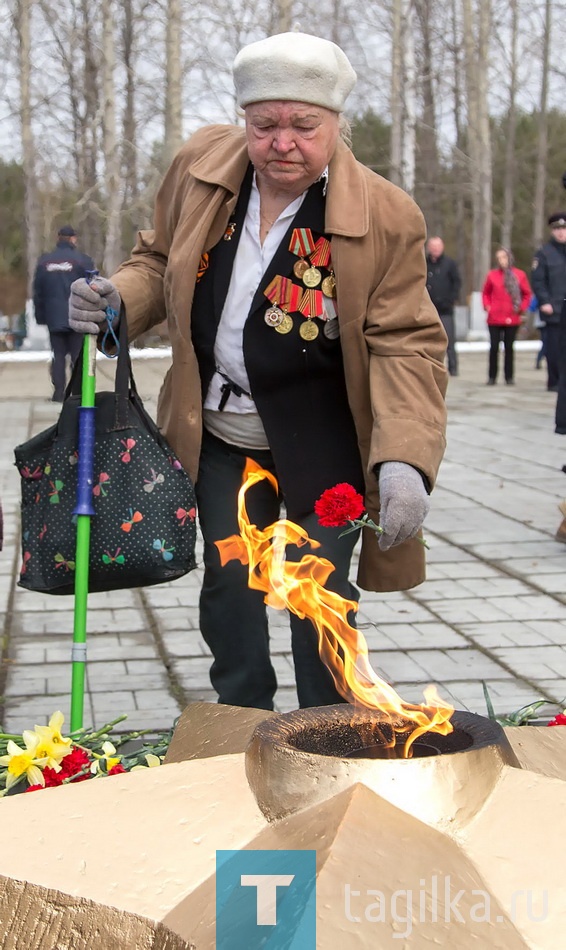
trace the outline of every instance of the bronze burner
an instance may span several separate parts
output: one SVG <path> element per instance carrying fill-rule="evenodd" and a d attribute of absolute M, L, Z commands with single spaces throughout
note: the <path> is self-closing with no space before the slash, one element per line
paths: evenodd
<path fill-rule="evenodd" d="M 363 783 L 398 807 L 432 824 L 440 824 L 475 813 L 497 780 L 504 765 L 520 766 L 501 726 L 492 720 L 468 712 L 456 711 L 451 720 L 455 730 L 446 736 L 426 732 L 414 742 L 412 758 L 402 758 L 403 737 L 398 738 L 396 747 L 389 748 L 393 726 L 404 727 L 407 721 L 400 719 L 392 723 L 377 711 L 344 705 L 300 710 L 267 719 L 256 727 L 246 754 L 246 774 L 260 807 L 269 820 L 274 820 L 331 797 L 356 782 Z"/>

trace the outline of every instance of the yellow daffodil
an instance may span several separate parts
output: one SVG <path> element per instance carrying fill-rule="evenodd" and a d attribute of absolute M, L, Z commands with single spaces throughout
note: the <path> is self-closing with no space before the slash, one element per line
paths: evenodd
<path fill-rule="evenodd" d="M 132 771 L 156 767 L 161 765 L 164 757 L 160 757 L 152 753 L 149 753 L 144 756 L 147 764 L 145 765 L 139 764 L 133 767 L 130 771 Z"/>
<path fill-rule="evenodd" d="M 21 748 L 13 740 L 9 740 L 6 747 L 7 754 L 0 757 L 0 765 L 7 766 L 6 783 L 6 792 L 25 775 L 30 785 L 45 785 L 44 779 L 41 769 L 47 765 L 47 758 L 38 758 L 37 754 L 38 744 L 38 738 L 33 732 L 26 730 L 23 734 L 25 748 Z"/>
<path fill-rule="evenodd" d="M 64 717 L 62 711 L 55 711 L 51 717 L 47 726 L 43 726 L 35 725 L 33 732 L 38 738 L 38 748 L 37 753 L 38 757 L 46 757 L 48 766 L 58 771 L 60 767 L 60 762 L 71 750 L 72 739 L 62 737 L 61 728 L 64 721 Z"/>
<path fill-rule="evenodd" d="M 111 742 L 105 741 L 102 746 L 102 754 L 91 752 L 95 759 L 91 766 L 91 773 L 94 774 L 108 772 L 116 765 L 120 763 L 121 756 L 116 754 L 116 748 Z M 104 762 L 104 768 L 102 767 Z"/>

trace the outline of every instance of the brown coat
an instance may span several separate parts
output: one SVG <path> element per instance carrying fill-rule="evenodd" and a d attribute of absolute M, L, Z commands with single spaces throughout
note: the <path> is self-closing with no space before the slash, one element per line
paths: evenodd
<path fill-rule="evenodd" d="M 405 461 L 425 473 L 432 488 L 445 446 L 445 334 L 426 290 L 425 229 L 422 213 L 407 194 L 357 162 L 349 149 L 340 141 L 329 166 L 325 230 L 332 238 L 332 258 L 337 284 L 337 299 L 346 383 L 366 477 L 366 505 L 371 516 L 378 521 L 379 499 L 373 465 L 389 460 Z M 201 392 L 198 366 L 191 341 L 190 316 L 197 271 L 202 252 L 214 246 L 223 236 L 248 164 L 245 132 L 238 127 L 214 126 L 198 131 L 177 154 L 156 198 L 154 231 L 141 231 L 131 257 L 112 279 L 123 298 L 131 339 L 167 318 L 174 356 L 159 397 L 158 423 L 192 477 L 196 478 L 201 440 Z M 379 550 L 375 533 L 365 529 L 357 581 L 362 588 L 381 591 L 407 589 L 424 580 L 424 551 L 415 538 L 383 553 Z"/>

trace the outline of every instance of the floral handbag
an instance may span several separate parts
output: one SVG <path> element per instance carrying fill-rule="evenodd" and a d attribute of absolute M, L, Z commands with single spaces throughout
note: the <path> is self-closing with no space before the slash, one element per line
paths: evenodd
<path fill-rule="evenodd" d="M 91 517 L 89 573 L 89 591 L 105 591 L 152 585 L 176 579 L 195 568 L 196 502 L 192 481 L 146 411 L 136 389 L 128 349 L 126 320 L 120 320 L 120 343 L 114 391 L 96 393 L 94 470 L 92 491 L 95 514 Z M 75 565 L 78 420 L 81 359 L 77 361 L 57 423 L 15 449 L 16 464 L 21 477 L 21 527 L 22 561 L 19 585 L 32 590 L 56 594 L 73 594 Z"/>

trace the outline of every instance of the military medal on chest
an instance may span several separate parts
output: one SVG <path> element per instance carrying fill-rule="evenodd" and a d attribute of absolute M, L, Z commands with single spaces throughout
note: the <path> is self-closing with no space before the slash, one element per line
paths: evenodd
<path fill-rule="evenodd" d="M 317 338 L 319 333 L 318 325 L 314 322 L 314 318 L 324 316 L 323 296 L 322 291 L 311 288 L 304 291 L 299 306 L 299 311 L 307 319 L 299 326 L 299 332 L 302 338 L 307 341 L 311 341 Z"/>
<path fill-rule="evenodd" d="M 277 275 L 264 291 L 264 295 L 270 300 L 272 305 L 267 309 L 264 315 L 264 322 L 281 334 L 289 333 L 293 326 L 293 321 L 288 311 L 297 311 L 302 292 L 300 287 L 287 278 Z"/>

